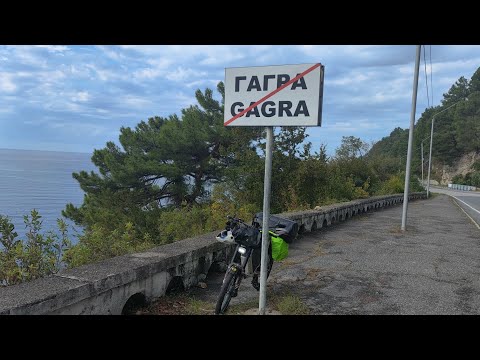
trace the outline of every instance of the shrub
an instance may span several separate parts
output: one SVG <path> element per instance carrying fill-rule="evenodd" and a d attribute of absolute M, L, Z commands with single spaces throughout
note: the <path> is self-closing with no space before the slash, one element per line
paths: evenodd
<path fill-rule="evenodd" d="M 134 225 L 130 222 L 127 222 L 122 229 L 116 229 L 112 231 L 107 230 L 101 226 L 95 226 L 80 236 L 77 244 L 66 249 L 63 258 L 68 267 L 74 267 L 89 263 L 100 261 L 112 257 L 130 253 L 143 251 L 155 245 L 150 236 L 147 234 L 140 238 L 136 234 Z"/>
<path fill-rule="evenodd" d="M 399 175 L 391 175 L 388 180 L 383 183 L 380 189 L 377 193 L 379 195 L 386 195 L 390 194 L 403 193 L 404 189 L 404 182 L 403 178 Z"/>
<path fill-rule="evenodd" d="M 42 224 L 41 217 L 34 208 L 29 215 L 24 215 L 24 222 L 27 228 L 26 239 L 18 239 L 18 234 L 15 230 L 13 225 L 8 217 L 0 216 L 0 244 L 3 246 L 0 250 L 0 286 L 6 286 L 20 283 L 38 278 L 58 272 L 62 266 L 62 256 L 65 249 L 71 246 L 70 241 L 67 236 L 67 224 L 61 219 L 56 219 L 60 234 L 50 231 L 44 234 L 40 233 Z"/>

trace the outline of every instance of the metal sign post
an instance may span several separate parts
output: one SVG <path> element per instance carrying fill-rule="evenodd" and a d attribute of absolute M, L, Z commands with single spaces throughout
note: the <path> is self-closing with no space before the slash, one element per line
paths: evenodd
<path fill-rule="evenodd" d="M 224 126 L 266 126 L 266 143 L 264 189 L 262 234 L 259 305 L 259 314 L 264 316 L 266 308 L 266 285 L 269 259 L 268 251 L 270 244 L 269 227 L 273 142 L 273 126 L 320 126 L 321 122 L 323 95 L 324 66 L 319 63 L 311 64 L 234 68 L 225 68 L 225 101 Z"/>
<path fill-rule="evenodd" d="M 266 306 L 266 295 L 267 265 L 269 260 L 268 253 L 268 249 L 270 245 L 270 238 L 268 230 L 269 228 L 270 206 L 271 184 L 272 163 L 273 143 L 273 127 L 266 127 L 266 149 L 265 166 L 264 189 L 263 214 L 261 256 L 260 279 L 259 315 L 264 315 Z"/>

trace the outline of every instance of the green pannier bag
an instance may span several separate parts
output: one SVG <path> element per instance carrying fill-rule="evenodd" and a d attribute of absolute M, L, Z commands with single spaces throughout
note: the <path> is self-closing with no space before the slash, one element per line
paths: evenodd
<path fill-rule="evenodd" d="M 272 247 L 272 257 L 275 261 L 279 261 L 282 260 L 288 256 L 288 251 L 289 245 L 282 238 L 271 231 L 269 231 Z"/>

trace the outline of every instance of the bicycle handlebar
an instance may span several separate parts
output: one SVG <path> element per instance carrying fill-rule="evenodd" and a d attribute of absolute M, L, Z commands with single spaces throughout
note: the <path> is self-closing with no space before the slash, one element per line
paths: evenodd
<path fill-rule="evenodd" d="M 255 226 L 253 223 L 253 222 L 257 224 L 259 228 L 262 228 L 262 224 L 257 221 L 255 221 L 255 217 L 251 225 L 246 223 L 241 219 L 234 216 L 233 217 L 229 215 L 227 217 L 228 220 L 231 220 L 235 223 L 241 223 L 247 226 Z M 284 228 L 287 226 L 284 224 L 279 223 L 281 222 L 277 222 L 276 224 L 272 226 L 271 224 L 269 227 L 270 229 L 275 228 Z M 229 223 L 230 222 L 227 222 L 227 227 Z"/>

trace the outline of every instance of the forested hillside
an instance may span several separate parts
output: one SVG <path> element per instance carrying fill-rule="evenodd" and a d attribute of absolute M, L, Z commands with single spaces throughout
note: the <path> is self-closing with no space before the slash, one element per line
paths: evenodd
<path fill-rule="evenodd" d="M 443 96 L 441 105 L 425 109 L 415 126 L 412 161 L 412 169 L 417 175 L 421 176 L 421 142 L 423 141 L 425 167 L 424 172 L 428 169 L 428 157 L 432 117 L 436 114 L 435 118 L 432 155 L 433 173 L 432 179 L 440 180 L 442 170 L 445 165 L 454 166 L 459 159 L 469 153 L 480 154 L 480 68 L 478 68 L 469 81 L 463 76 L 459 78 Z M 374 144 L 367 156 L 372 160 L 392 162 L 405 165 L 408 139 L 408 129 L 395 128 L 391 134 Z M 480 164 L 478 160 L 465 176 L 458 176 L 453 180 L 457 183 L 480 186 Z"/>

